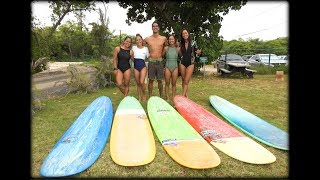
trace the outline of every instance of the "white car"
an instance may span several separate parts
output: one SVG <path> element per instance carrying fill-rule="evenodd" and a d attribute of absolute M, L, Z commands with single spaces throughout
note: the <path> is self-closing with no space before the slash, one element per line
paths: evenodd
<path fill-rule="evenodd" d="M 286 65 L 288 64 L 288 60 L 282 59 L 280 59 L 277 55 L 273 54 L 255 54 L 248 60 L 249 64 L 254 66 L 255 65 L 265 65 L 272 66 L 272 67 L 276 65 Z"/>
<path fill-rule="evenodd" d="M 286 55 L 279 55 L 278 57 L 283 60 L 284 59 L 286 58 Z"/>

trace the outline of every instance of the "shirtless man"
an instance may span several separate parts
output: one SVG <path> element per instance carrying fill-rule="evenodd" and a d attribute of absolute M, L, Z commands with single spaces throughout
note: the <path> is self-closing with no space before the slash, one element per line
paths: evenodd
<path fill-rule="evenodd" d="M 162 62 L 162 52 L 166 42 L 166 37 L 159 34 L 159 23 L 155 20 L 152 24 L 153 35 L 150 36 L 144 39 L 145 43 L 148 45 L 149 51 L 149 55 L 150 53 L 148 64 L 148 79 L 149 77 L 148 89 L 149 97 L 153 96 L 152 95 L 153 85 L 153 81 L 157 79 L 159 92 L 160 97 L 163 97 L 163 88 L 162 81 L 164 78 L 164 66 Z"/>

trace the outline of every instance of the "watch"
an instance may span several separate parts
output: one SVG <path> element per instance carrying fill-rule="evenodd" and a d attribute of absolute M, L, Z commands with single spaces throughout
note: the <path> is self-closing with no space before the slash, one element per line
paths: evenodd
<path fill-rule="evenodd" d="M 118 68 L 114 67 L 113 70 L 118 70 Z"/>

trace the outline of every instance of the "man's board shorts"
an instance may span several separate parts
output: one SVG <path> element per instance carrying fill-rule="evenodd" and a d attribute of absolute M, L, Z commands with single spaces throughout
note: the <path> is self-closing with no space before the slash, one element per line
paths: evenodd
<path fill-rule="evenodd" d="M 148 78 L 151 80 L 163 80 L 164 78 L 164 68 L 162 60 L 155 60 L 149 59 L 148 64 Z"/>

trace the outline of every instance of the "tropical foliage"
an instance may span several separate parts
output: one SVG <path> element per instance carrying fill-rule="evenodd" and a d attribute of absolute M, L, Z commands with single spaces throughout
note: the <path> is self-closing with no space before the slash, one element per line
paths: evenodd
<path fill-rule="evenodd" d="M 128 8 L 127 15 L 127 22 L 129 26 L 133 22 L 141 23 L 156 18 L 160 23 L 161 34 L 166 35 L 171 34 L 175 34 L 177 39 L 179 39 L 181 29 L 185 27 L 190 31 L 191 35 L 196 42 L 199 48 L 202 48 L 202 56 L 208 57 L 208 63 L 210 63 L 219 57 L 222 53 L 235 53 L 240 55 L 262 53 L 288 54 L 288 38 L 281 38 L 269 41 L 262 41 L 258 39 L 224 41 L 222 37 L 218 35 L 220 30 L 222 20 L 222 16 L 233 10 L 238 10 L 247 3 L 244 1 L 217 1 L 211 2 L 189 1 L 118 1 L 120 6 L 124 8 Z M 50 7 L 54 12 L 51 14 L 52 26 L 42 27 L 40 21 L 32 16 L 31 35 L 32 65 L 36 65 L 40 67 L 31 66 L 35 69 L 45 69 L 46 65 L 41 63 L 35 63 L 45 56 L 50 61 L 76 61 L 103 60 L 103 57 L 113 58 L 112 57 L 114 47 L 120 44 L 124 36 L 131 36 L 134 40 L 134 35 L 130 35 L 123 33 L 119 35 L 109 29 L 109 17 L 107 17 L 106 1 L 99 1 L 105 5 L 104 10 L 96 7 L 96 1 L 85 2 L 81 1 L 50 1 Z M 87 26 L 83 23 L 85 11 L 91 12 L 94 11 L 99 14 L 99 21 L 90 23 Z M 64 17 L 71 13 L 75 14 L 77 21 L 71 21 L 61 24 Z M 196 63 L 196 72 L 202 64 Z"/>
<path fill-rule="evenodd" d="M 183 28 L 187 28 L 197 42 L 198 46 L 202 48 L 203 56 L 207 56 L 209 60 L 215 59 L 219 56 L 219 52 L 222 47 L 223 38 L 218 35 L 220 30 L 222 20 L 223 20 L 222 16 L 227 14 L 231 10 L 238 10 L 245 5 L 247 1 L 167 1 L 148 1 L 150 0 L 134 1 L 120 0 L 119 3 L 120 7 L 128 8 L 127 17 L 128 18 L 126 22 L 130 25 L 133 22 L 143 23 L 154 18 L 159 21 L 160 29 L 163 35 L 175 34 L 176 38 L 180 39 L 180 33 Z"/>
<path fill-rule="evenodd" d="M 265 54 L 269 54 L 267 53 L 279 55 L 284 55 L 288 54 L 289 51 L 288 46 L 288 37 L 282 37 L 284 38 L 279 38 L 272 40 L 268 41 L 264 41 L 257 39 L 251 39 L 246 41 L 242 39 L 235 40 L 229 41 L 224 41 L 223 44 L 223 48 L 221 49 L 221 53 L 223 54 L 228 53 L 232 53 L 241 55 Z"/>

